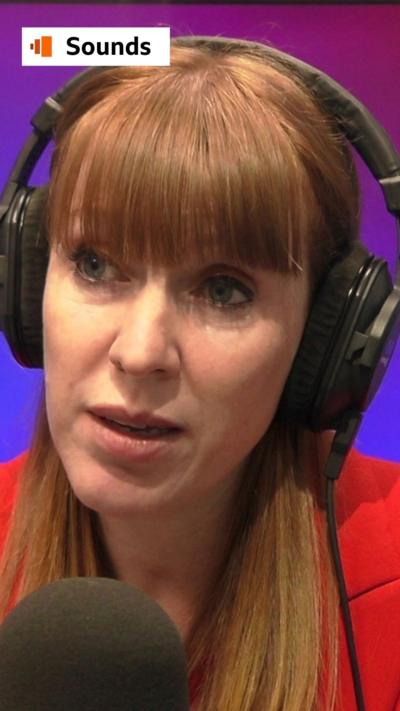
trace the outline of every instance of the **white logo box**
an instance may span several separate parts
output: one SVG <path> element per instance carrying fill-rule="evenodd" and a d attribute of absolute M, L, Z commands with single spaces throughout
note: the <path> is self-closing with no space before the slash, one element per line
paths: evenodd
<path fill-rule="evenodd" d="M 166 66 L 170 65 L 170 27 L 51 27 L 22 27 L 22 66 Z M 42 56 L 40 52 L 42 47 L 48 46 L 49 42 L 42 42 L 42 37 L 51 37 L 52 56 Z"/>

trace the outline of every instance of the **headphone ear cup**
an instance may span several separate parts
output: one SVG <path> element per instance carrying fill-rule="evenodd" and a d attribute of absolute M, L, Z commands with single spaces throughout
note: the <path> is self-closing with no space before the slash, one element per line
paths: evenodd
<path fill-rule="evenodd" d="M 49 250 L 46 226 L 46 210 L 48 194 L 48 185 L 35 189 L 31 194 L 26 204 L 20 237 L 21 253 L 21 282 L 20 309 L 22 344 L 23 351 L 26 355 L 26 360 L 30 362 L 32 367 L 43 367 L 42 305 L 44 288 L 49 256 Z"/>
<path fill-rule="evenodd" d="M 355 242 L 349 253 L 332 266 L 317 291 L 303 334 L 302 339 L 283 392 L 277 412 L 277 419 L 286 422 L 295 422 L 316 431 L 335 428 L 341 415 L 351 408 L 364 409 L 366 395 L 379 360 L 380 352 L 376 354 L 374 364 L 362 369 L 347 356 L 354 337 L 358 337 L 362 346 L 365 342 L 366 331 L 377 315 L 393 289 L 386 263 L 370 254 L 360 242 Z M 393 326 L 398 305 L 391 312 L 385 332 L 385 338 L 381 339 L 383 348 Z"/>
<path fill-rule="evenodd" d="M 45 223 L 48 189 L 47 185 L 39 188 L 23 188 L 17 194 L 10 209 L 8 220 L 9 239 L 7 301 L 9 314 L 6 323 L 5 334 L 15 358 L 24 367 L 43 368 L 42 321 L 42 304 L 49 252 Z"/>

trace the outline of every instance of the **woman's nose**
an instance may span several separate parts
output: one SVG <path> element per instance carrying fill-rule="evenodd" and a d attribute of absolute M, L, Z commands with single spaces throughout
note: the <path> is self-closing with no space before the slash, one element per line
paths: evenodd
<path fill-rule="evenodd" d="M 121 305 L 121 312 L 116 325 L 116 335 L 109 352 L 110 361 L 121 370 L 139 377 L 157 371 L 163 371 L 174 376 L 180 369 L 180 353 L 178 339 L 178 328 L 177 309 L 173 298 L 162 286 L 146 285 L 125 304 Z"/>

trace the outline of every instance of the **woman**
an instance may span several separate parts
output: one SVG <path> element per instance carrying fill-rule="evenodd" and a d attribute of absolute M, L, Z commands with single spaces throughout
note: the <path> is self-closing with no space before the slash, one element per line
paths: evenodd
<path fill-rule="evenodd" d="M 14 514 L 2 560 L 1 613 L 40 586 L 62 577 L 108 575 L 142 588 L 164 608 L 179 629 L 187 651 L 192 707 L 202 711 L 261 711 L 331 709 L 343 700 L 345 710 L 354 708 L 345 649 L 339 653 L 338 596 L 326 539 L 322 474 L 333 433 L 318 434 L 274 417 L 298 347 L 314 294 L 329 264 L 358 237 L 359 193 L 351 154 L 336 126 L 290 71 L 245 49 L 229 53 L 174 46 L 169 68 L 114 68 L 91 79 L 70 97 L 57 126 L 47 210 L 50 256 L 43 302 L 44 393 L 30 450 L 19 462 L 24 464 L 18 496 L 10 493 L 5 518 L 14 505 Z M 398 467 L 371 462 L 353 452 L 347 467 L 381 471 L 391 481 Z"/>

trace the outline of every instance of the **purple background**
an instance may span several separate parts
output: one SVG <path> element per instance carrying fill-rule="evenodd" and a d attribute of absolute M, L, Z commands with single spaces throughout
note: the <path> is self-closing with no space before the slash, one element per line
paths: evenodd
<path fill-rule="evenodd" d="M 40 68 L 21 67 L 20 35 L 22 26 L 171 26 L 171 36 L 181 34 L 216 34 L 257 40 L 261 39 L 320 68 L 332 76 L 365 103 L 390 134 L 396 146 L 400 147 L 399 101 L 400 91 L 400 6 L 388 5 L 150 5 L 8 5 L 0 5 L 0 51 L 1 55 L 0 102 L 0 186 L 2 185 L 29 130 L 29 120 L 44 98 L 55 90 L 79 69 L 59 67 Z M 43 376 L 42 371 L 21 368 L 12 358 L 4 338 L 0 333 L 0 461 L 5 461 L 15 456 L 29 445 L 33 414 Z M 358 449 L 367 454 L 400 461 L 399 423 L 400 407 L 400 349 L 398 345 L 384 382 L 365 416 L 356 441 Z M 380 188 L 359 162 L 364 199 L 362 222 L 362 239 L 371 251 L 388 259 L 393 276 L 395 252 L 394 219 L 386 212 Z M 46 155 L 32 179 L 32 184 L 46 181 L 48 160 Z"/>

